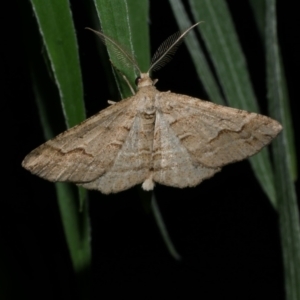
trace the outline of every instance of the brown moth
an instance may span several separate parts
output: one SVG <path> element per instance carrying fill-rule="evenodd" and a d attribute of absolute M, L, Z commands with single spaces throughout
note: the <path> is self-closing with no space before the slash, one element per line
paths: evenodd
<path fill-rule="evenodd" d="M 183 32 L 172 35 L 159 47 L 152 60 L 151 66 L 147 73 L 141 72 L 134 58 L 112 39 L 100 32 L 95 32 L 105 43 L 109 43 L 125 62 L 132 64 L 140 74 L 137 80 L 137 93 L 117 103 L 110 101 L 110 106 L 76 126 L 64 132 L 35 149 L 25 157 L 22 166 L 34 174 L 50 181 L 72 182 L 85 188 L 98 190 L 106 194 L 120 192 L 141 183 L 144 190 L 153 190 L 155 183 L 181 188 L 193 187 L 220 171 L 224 165 L 245 159 L 257 153 L 274 139 L 283 128 L 278 122 L 266 116 L 220 105 L 183 95 L 167 92 L 160 92 L 155 87 L 156 80 L 150 78 L 150 72 L 162 67 L 176 50 L 183 38 L 197 23 Z"/>

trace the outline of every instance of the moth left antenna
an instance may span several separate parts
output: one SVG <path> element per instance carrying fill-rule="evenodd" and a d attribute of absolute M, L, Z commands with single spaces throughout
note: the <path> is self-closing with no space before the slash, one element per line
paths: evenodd
<path fill-rule="evenodd" d="M 117 58 L 127 67 L 131 67 L 133 66 L 141 75 L 141 71 L 133 55 L 132 55 L 122 46 L 112 38 L 104 34 L 103 32 L 94 30 L 88 27 L 84 28 L 87 29 L 95 33 L 101 40 L 105 45 L 110 44 L 111 48 L 116 54 Z"/>

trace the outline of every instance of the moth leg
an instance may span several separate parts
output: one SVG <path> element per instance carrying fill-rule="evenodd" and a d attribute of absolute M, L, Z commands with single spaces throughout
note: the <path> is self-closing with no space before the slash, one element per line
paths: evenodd
<path fill-rule="evenodd" d="M 107 100 L 108 104 L 113 105 L 117 103 L 116 101 L 108 100 L 108 102 Z"/>
<path fill-rule="evenodd" d="M 130 83 L 125 75 L 121 73 L 122 76 L 125 81 L 129 87 L 133 95 L 135 95 L 135 92 Z"/>
<path fill-rule="evenodd" d="M 135 95 L 135 92 L 133 88 L 125 75 L 115 66 L 111 60 L 110 61 L 112 65 L 119 73 L 127 84 L 130 89 L 132 94 Z"/>

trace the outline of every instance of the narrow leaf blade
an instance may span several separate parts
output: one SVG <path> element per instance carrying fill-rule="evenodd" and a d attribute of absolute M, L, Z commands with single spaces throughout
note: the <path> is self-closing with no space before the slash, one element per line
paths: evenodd
<path fill-rule="evenodd" d="M 195 32 L 191 31 L 185 38 L 185 42 L 195 66 L 199 78 L 203 83 L 204 87 L 208 95 L 211 100 L 218 104 L 224 104 L 224 100 L 222 96 L 217 82 L 210 67 L 208 62 L 200 45 L 196 36 Z M 192 25 L 181 1 L 173 0 L 169 0 L 172 9 L 178 24 L 180 30 L 184 30 Z M 201 24 L 199 26 L 203 26 L 206 24 Z M 197 21 L 201 21 L 200 19 Z"/>
<path fill-rule="evenodd" d="M 226 99 L 230 106 L 253 112 L 258 112 L 258 107 L 256 98 L 252 86 L 245 58 L 242 51 L 231 17 L 229 10 L 224 0 L 209 1 L 207 0 L 201 1 L 189 0 L 195 20 L 204 20 L 205 24 L 199 28 L 214 65 L 218 78 L 222 86 Z M 274 183 L 274 177 L 269 155 L 267 149 L 263 149 L 260 153 L 250 158 L 250 162 L 256 176 L 272 204 L 276 207 L 276 195 Z"/>
<path fill-rule="evenodd" d="M 286 299 L 293 300 L 300 299 L 300 229 L 299 208 L 297 205 L 296 193 L 289 167 L 288 156 L 287 138 L 286 127 L 273 144 L 275 171 L 276 188 L 278 203 L 278 209 L 280 224 L 281 239 L 283 254 L 285 281 Z M 270 109 L 272 116 L 283 123 L 286 116 L 285 108 L 288 104 L 288 100 L 284 91 L 284 81 L 282 75 L 278 42 L 277 36 L 276 4 L 275 0 L 267 0 L 266 23 L 266 46 L 267 68 L 267 84 Z"/>
<path fill-rule="evenodd" d="M 120 2 L 105 0 L 94 0 L 95 5 L 101 25 L 101 29 L 104 34 L 112 38 L 116 41 L 129 52 L 129 54 L 135 57 L 141 70 L 147 70 L 150 64 L 149 39 L 148 27 L 146 21 L 148 17 L 148 1 L 143 0 L 138 2 L 130 0 Z M 114 52 L 108 45 L 108 51 L 110 59 L 114 65 L 129 81 L 133 88 L 135 79 L 139 74 L 135 71 L 134 67 L 128 68 L 126 65 L 122 64 Z M 131 95 L 130 89 L 127 86 L 123 79 L 116 76 L 117 82 L 122 99 Z"/>
<path fill-rule="evenodd" d="M 68 1 L 53 1 L 45 3 L 36 0 L 32 0 L 31 4 L 38 23 L 38 28 L 41 35 L 50 64 L 52 73 L 59 92 L 63 112 L 65 117 L 65 121 L 68 127 L 74 126 L 85 118 L 85 112 L 83 98 L 83 91 L 76 37 L 70 9 Z M 81 196 L 79 196 L 70 191 L 73 189 L 69 184 L 56 184 L 57 197 L 67 242 L 74 270 L 78 275 L 89 270 L 91 261 L 90 234 L 87 210 L 87 202 L 82 203 L 84 207 L 83 212 L 79 212 L 79 197 L 81 200 L 86 198 L 86 192 L 79 192 Z M 33 83 L 37 101 L 46 139 L 53 137 L 53 120 L 49 119 L 47 114 L 46 103 L 48 101 L 47 92 L 42 86 L 35 73 L 36 70 L 33 65 L 32 71 L 33 75 Z M 88 283 L 84 277 L 79 279 L 79 285 L 83 298 L 88 294 Z"/>

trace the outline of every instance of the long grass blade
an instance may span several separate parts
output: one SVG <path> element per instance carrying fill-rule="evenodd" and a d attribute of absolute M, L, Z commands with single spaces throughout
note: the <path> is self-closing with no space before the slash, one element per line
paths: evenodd
<path fill-rule="evenodd" d="M 217 82 L 215 78 L 203 51 L 199 43 L 195 32 L 191 31 L 185 38 L 185 42 L 195 66 L 195 68 L 199 78 L 203 83 L 205 89 L 208 95 L 211 100 L 218 104 L 225 105 L 224 100 L 222 96 Z M 171 7 L 176 18 L 177 23 L 180 29 L 183 30 L 191 26 L 192 24 L 183 5 L 181 1 L 173 0 L 169 0 Z M 201 26 L 205 26 L 205 23 L 198 25 Z"/>
<path fill-rule="evenodd" d="M 287 142 L 286 130 L 285 127 L 283 131 L 273 143 L 273 147 L 275 170 L 276 189 L 277 193 L 282 248 L 284 265 L 285 281 L 286 299 L 291 300 L 300 300 L 300 227 L 299 210 L 297 203 L 296 193 L 289 167 Z M 285 108 L 287 105 L 288 100 L 284 91 L 284 84 L 281 67 L 277 35 L 276 4 L 276 0 L 267 0 L 266 23 L 266 46 L 267 68 L 267 84 L 270 109 L 272 116 L 283 123 L 286 116 Z"/>
<path fill-rule="evenodd" d="M 131 0 L 122 1 L 94 0 L 94 2 L 101 25 L 101 31 L 106 35 L 112 38 L 120 44 L 129 54 L 135 58 L 141 70 L 147 70 L 150 64 L 149 39 L 149 35 L 147 23 L 146 21 L 148 16 L 148 1 L 143 0 L 138 2 Z M 110 59 L 117 70 L 124 74 L 129 81 L 131 86 L 135 86 L 134 82 L 138 74 L 133 66 L 129 67 L 125 65 L 119 60 L 117 55 L 113 48 L 112 49 L 108 43 L 107 48 Z M 128 87 L 122 78 L 118 76 L 118 72 L 115 72 L 115 74 L 120 94 L 122 99 L 132 95 Z"/>
<path fill-rule="evenodd" d="M 213 63 L 220 83 L 224 92 L 227 101 L 230 106 L 254 112 L 258 112 L 258 107 L 256 98 L 252 86 L 245 58 L 242 51 L 233 23 L 229 10 L 224 0 L 209 1 L 207 0 L 200 1 L 190 0 L 189 2 L 195 19 L 205 21 L 204 25 L 197 27 L 200 31 Z M 250 162 L 256 176 L 263 190 L 264 190 L 274 207 L 276 207 L 276 195 L 274 183 L 274 177 L 269 155 L 267 149 L 263 149 L 260 153 L 250 158 Z"/>
<path fill-rule="evenodd" d="M 53 75 L 60 97 L 62 109 L 67 127 L 71 127 L 84 120 L 85 114 L 82 83 L 76 37 L 70 9 L 68 1 L 53 1 L 45 3 L 37 0 L 31 0 L 31 4 L 36 18 L 39 30 L 51 68 L 51 75 Z M 86 298 L 88 294 L 88 287 L 87 276 L 81 277 L 82 273 L 88 273 L 90 266 L 91 259 L 90 238 L 90 233 L 87 209 L 87 202 L 82 200 L 86 198 L 86 192 L 78 189 L 75 193 L 70 185 L 66 184 L 56 184 L 57 197 L 64 230 L 74 270 L 77 275 L 79 288 L 82 298 Z M 52 127 L 54 120 L 49 118 L 46 107 L 49 103 L 47 92 L 43 87 L 33 67 L 32 70 L 33 84 L 46 140 L 53 137 L 53 132 Z M 79 212 L 81 200 L 82 211 Z"/>
<path fill-rule="evenodd" d="M 293 181 L 296 181 L 298 176 L 297 163 L 297 158 L 293 126 L 292 121 L 292 117 L 290 109 L 289 101 L 284 101 L 283 106 L 283 119 L 281 120 L 284 130 L 283 134 L 285 134 L 287 143 L 286 145 L 287 153 L 287 159 L 289 167 Z M 266 9 L 266 2 L 258 0 L 251 0 L 249 3 L 252 9 L 253 13 L 257 26 L 259 32 L 262 40 L 264 40 L 265 35 Z M 283 96 L 284 99 L 289 99 L 285 73 L 283 66 L 281 52 L 280 48 L 280 44 L 277 44 L 280 62 L 281 66 L 279 71 L 281 72 L 281 84 Z"/>
<path fill-rule="evenodd" d="M 154 192 L 152 192 L 151 203 L 153 214 L 166 246 L 168 250 L 171 255 L 175 260 L 179 261 L 182 259 L 180 255 L 173 244 L 168 232 L 161 213 L 155 196 Z"/>

